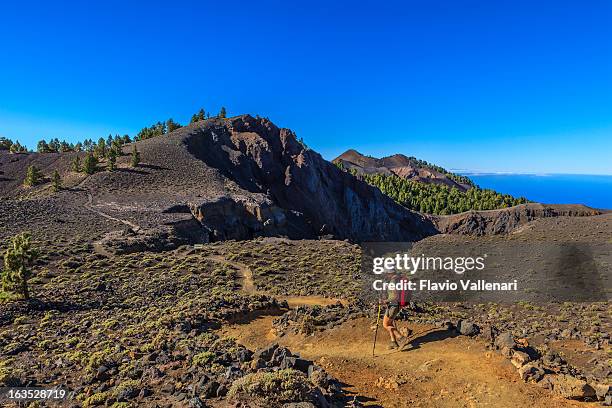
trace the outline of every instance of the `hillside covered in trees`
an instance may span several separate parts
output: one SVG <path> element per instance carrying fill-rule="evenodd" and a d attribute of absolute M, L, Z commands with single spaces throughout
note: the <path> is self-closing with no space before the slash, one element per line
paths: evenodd
<path fill-rule="evenodd" d="M 384 193 L 400 204 L 410 209 L 428 214 L 445 215 L 454 214 L 472 210 L 487 210 L 505 208 L 525 203 L 529 201 L 522 197 L 517 198 L 507 194 L 502 194 L 490 189 L 482 189 L 475 186 L 463 192 L 456 188 L 441 184 L 425 183 L 406 179 L 395 175 L 373 174 L 358 174 L 353 169 L 351 173 L 369 184 L 379 188 Z"/>
<path fill-rule="evenodd" d="M 85 139 L 76 143 L 72 143 L 56 138 L 51 138 L 48 142 L 44 139 L 39 140 L 36 146 L 36 152 L 45 153 L 81 152 L 82 151 L 95 153 L 98 156 L 105 156 L 107 150 L 111 149 L 136 141 L 148 139 L 154 137 L 166 135 L 182 127 L 182 125 L 171 118 L 163 122 L 159 121 L 148 127 L 146 126 L 140 130 L 132 140 L 129 135 L 125 134 L 122 136 L 109 134 L 107 138 L 100 137 L 97 142 L 92 139 Z M 11 153 L 29 153 L 28 148 L 19 142 L 5 137 L 0 137 L 0 151 L 5 150 Z M 198 112 L 192 115 L 190 123 L 194 123 L 200 121 L 211 118 L 210 112 L 206 112 L 202 107 Z M 222 107 L 217 115 L 211 117 L 227 118 L 226 108 Z"/>

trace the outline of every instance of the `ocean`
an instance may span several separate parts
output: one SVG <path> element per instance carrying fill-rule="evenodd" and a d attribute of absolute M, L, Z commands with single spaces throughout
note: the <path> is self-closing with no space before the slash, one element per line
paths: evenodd
<path fill-rule="evenodd" d="M 529 200 L 549 204 L 583 204 L 594 208 L 605 209 L 612 209 L 612 175 L 584 175 L 562 174 L 539 175 L 521 174 L 486 174 L 462 173 L 471 179 L 482 188 L 492 189 L 502 193 L 525 197 Z"/>

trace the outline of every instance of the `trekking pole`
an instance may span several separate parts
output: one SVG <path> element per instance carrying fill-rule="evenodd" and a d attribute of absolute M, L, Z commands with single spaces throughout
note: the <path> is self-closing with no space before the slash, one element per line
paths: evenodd
<path fill-rule="evenodd" d="M 375 355 L 375 349 L 377 337 L 377 334 L 379 325 L 381 308 L 381 304 L 379 301 L 378 308 L 378 312 L 377 316 L 375 333 L 374 338 L 372 354 L 373 358 Z"/>

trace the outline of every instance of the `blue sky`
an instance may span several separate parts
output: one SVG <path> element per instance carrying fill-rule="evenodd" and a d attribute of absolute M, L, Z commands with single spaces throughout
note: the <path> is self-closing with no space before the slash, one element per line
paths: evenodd
<path fill-rule="evenodd" d="M 481 171 L 612 174 L 612 1 L 424 1 L 394 2 L 315 2 L 259 1 L 255 2 L 209 1 L 164 3 L 123 1 L 56 3 L 15 2 L 1 5 L 0 134 L 34 147 L 38 139 L 56 137 L 73 141 L 119 133 L 135 134 L 142 126 L 171 117 L 183 123 L 201 106 L 213 112 L 226 105 L 229 114 L 251 113 L 269 117 L 280 126 L 289 127 L 329 160 L 349 147 L 375 156 L 400 152 L 451 168 Z"/>

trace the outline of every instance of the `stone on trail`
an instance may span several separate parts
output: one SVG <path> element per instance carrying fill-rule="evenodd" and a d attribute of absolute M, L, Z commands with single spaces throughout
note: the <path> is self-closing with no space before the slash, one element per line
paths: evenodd
<path fill-rule="evenodd" d="M 274 353 L 279 346 L 277 343 L 273 344 L 261 349 L 257 349 L 253 355 L 254 360 L 259 358 L 265 361 L 269 361 L 272 357 Z"/>
<path fill-rule="evenodd" d="M 545 375 L 540 384 L 545 388 L 551 389 L 555 393 L 565 398 L 572 399 L 577 399 L 579 400 L 587 398 L 592 398 L 596 396 L 595 389 L 588 384 L 587 382 L 571 376 L 569 375 Z"/>
<path fill-rule="evenodd" d="M 297 370 L 307 374 L 309 370 L 309 367 L 313 365 L 312 361 L 295 357 L 287 357 L 282 360 L 280 367 L 281 369 L 285 369 L 289 368 Z"/>
<path fill-rule="evenodd" d="M 479 327 L 475 324 L 474 323 L 469 321 L 461 320 L 458 326 L 459 326 L 459 333 L 466 336 L 473 336 L 479 333 Z"/>
<path fill-rule="evenodd" d="M 510 359 L 512 357 L 514 349 L 513 351 L 513 349 L 506 346 L 505 346 L 501 348 L 500 353 L 505 357 Z"/>
<path fill-rule="evenodd" d="M 254 358 L 250 363 L 250 368 L 253 370 L 258 370 L 263 368 L 266 367 L 266 361 L 261 358 Z"/>
<path fill-rule="evenodd" d="M 497 348 L 499 349 L 503 349 L 505 347 L 509 347 L 507 348 L 514 349 L 516 345 L 516 344 L 514 340 L 514 336 L 509 332 L 503 332 L 497 336 L 494 343 Z"/>
<path fill-rule="evenodd" d="M 308 377 L 311 382 L 315 385 L 323 389 L 327 389 L 329 382 L 329 376 L 322 368 L 318 366 L 313 364 L 308 367 Z"/>
<path fill-rule="evenodd" d="M 514 351 L 512 354 L 511 362 L 516 368 L 520 368 L 526 364 L 531 360 L 529 355 L 527 353 L 520 351 Z"/>
<path fill-rule="evenodd" d="M 281 365 L 286 358 L 290 357 L 294 356 L 293 355 L 289 349 L 285 347 L 277 347 L 274 351 L 268 365 L 273 367 Z M 300 356 L 295 356 L 298 357 Z"/>
<path fill-rule="evenodd" d="M 526 382 L 528 381 L 537 382 L 541 380 L 544 376 L 545 372 L 540 366 L 535 363 L 528 363 L 519 368 L 518 372 L 521 379 Z"/>
<path fill-rule="evenodd" d="M 601 401 L 605 400 L 606 396 L 611 395 L 612 395 L 612 386 L 608 384 L 598 384 L 594 385 L 594 390 L 595 388 L 597 398 Z"/>

